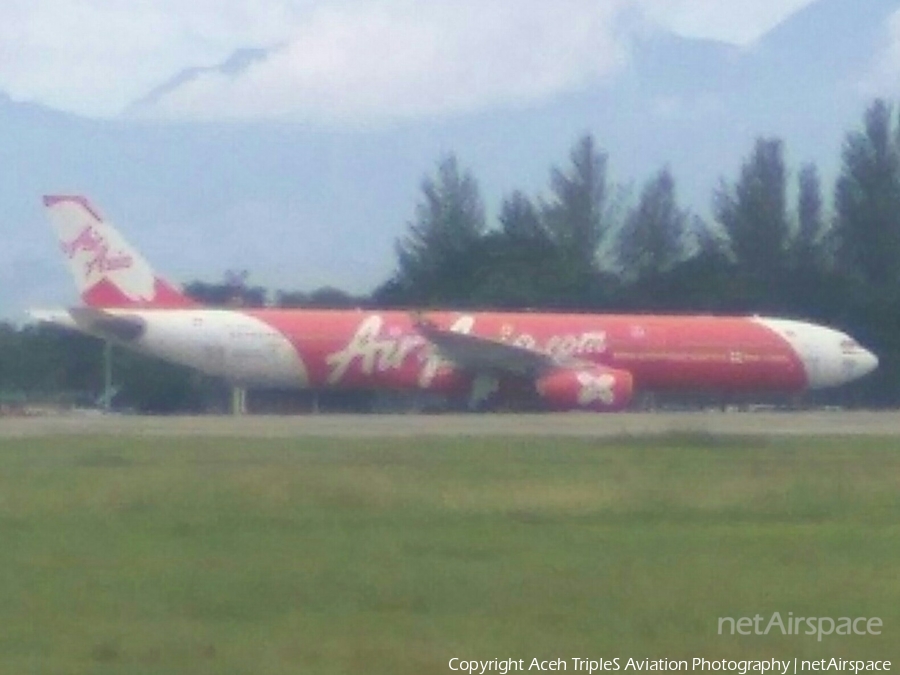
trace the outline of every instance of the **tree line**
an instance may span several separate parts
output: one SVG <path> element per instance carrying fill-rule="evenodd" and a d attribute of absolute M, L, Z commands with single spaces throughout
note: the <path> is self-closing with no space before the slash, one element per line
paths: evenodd
<path fill-rule="evenodd" d="M 247 283 L 247 273 L 229 273 L 222 283 L 191 282 L 184 290 L 200 301 L 213 305 L 304 307 L 430 307 L 567 310 L 593 312 L 756 313 L 808 319 L 847 330 L 881 357 L 880 370 L 856 384 L 824 395 L 819 400 L 842 404 L 889 406 L 900 404 L 900 115 L 889 101 L 875 100 L 865 112 L 861 125 L 845 136 L 838 177 L 826 188 L 815 164 L 787 167 L 783 139 L 759 137 L 732 178 L 722 178 L 711 197 L 711 218 L 705 219 L 679 203 L 676 176 L 664 166 L 636 190 L 612 182 L 609 157 L 591 134 L 578 138 L 564 164 L 551 168 L 545 194 L 531 196 L 517 190 L 503 198 L 495 222 L 490 222 L 476 176 L 450 153 L 422 181 L 420 198 L 404 234 L 396 243 L 396 269 L 389 279 L 367 294 L 355 296 L 331 287 L 309 292 L 270 292 Z M 38 326 L 0 325 L 0 392 L 97 392 L 101 356 L 96 341 Z M 141 410 L 201 409 L 223 399 L 223 386 L 175 366 L 162 366 L 138 356 L 117 353 L 117 380 L 122 382 L 121 400 Z"/>

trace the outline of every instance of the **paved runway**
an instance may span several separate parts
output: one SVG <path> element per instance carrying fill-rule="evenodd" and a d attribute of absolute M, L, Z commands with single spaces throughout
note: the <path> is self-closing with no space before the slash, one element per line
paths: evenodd
<path fill-rule="evenodd" d="M 55 435 L 218 436 L 257 438 L 279 438 L 311 436 L 359 438 L 374 437 L 458 436 L 609 437 L 686 433 L 748 435 L 863 435 L 900 436 L 900 412 L 817 412 L 798 413 L 776 412 L 716 412 L 595 414 L 585 413 L 550 414 L 408 415 L 330 415 L 221 417 L 217 416 L 171 417 L 131 416 L 84 413 L 25 418 L 0 418 L 0 437 L 28 437 Z"/>

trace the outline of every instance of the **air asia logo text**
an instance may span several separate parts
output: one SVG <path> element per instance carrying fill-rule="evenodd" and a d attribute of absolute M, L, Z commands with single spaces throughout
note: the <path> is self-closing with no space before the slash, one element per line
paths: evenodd
<path fill-rule="evenodd" d="M 420 387 L 428 387 L 442 367 L 452 367 L 452 363 L 442 358 L 434 346 L 419 334 L 391 328 L 385 334 L 383 318 L 379 315 L 370 315 L 362 321 L 346 347 L 329 355 L 326 360 L 330 370 L 327 383 L 335 384 L 341 381 L 353 364 L 358 364 L 359 373 L 367 375 L 401 369 L 409 359 L 415 359 L 422 365 L 418 380 Z M 516 335 L 512 330 L 505 331 L 500 340 L 508 344 L 548 355 L 556 359 L 604 353 L 607 345 L 605 331 L 592 331 L 578 334 L 552 335 L 542 345 L 531 335 L 524 333 Z M 602 400 L 608 397 L 606 390 L 612 386 L 605 378 L 597 382 L 583 382 L 585 397 Z M 449 331 L 465 334 L 471 333 L 475 322 L 473 316 L 462 316 L 450 327 Z"/>
<path fill-rule="evenodd" d="M 79 252 L 85 252 L 88 257 L 85 264 L 85 273 L 88 277 L 93 273 L 103 274 L 117 270 L 130 268 L 134 262 L 132 256 L 123 253 L 115 254 L 110 253 L 109 243 L 88 223 L 73 240 L 61 244 L 62 251 L 70 259 L 74 259 Z"/>
<path fill-rule="evenodd" d="M 326 361 L 331 369 L 328 379 L 328 384 L 335 384 L 341 381 L 353 363 L 358 362 L 359 371 L 364 375 L 401 369 L 408 358 L 416 358 L 422 365 L 418 380 L 421 387 L 429 386 L 442 365 L 446 363 L 426 339 L 417 334 L 396 332 L 383 335 L 383 318 L 378 315 L 371 315 L 363 321 L 345 348 L 328 356 Z M 450 329 L 459 332 L 469 332 L 472 322 L 471 317 L 463 317 Z"/>

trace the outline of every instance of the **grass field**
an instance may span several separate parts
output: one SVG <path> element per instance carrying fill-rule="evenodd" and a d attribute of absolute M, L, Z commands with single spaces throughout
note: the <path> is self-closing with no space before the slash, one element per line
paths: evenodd
<path fill-rule="evenodd" d="M 440 439 L 418 440 L 262 440 L 115 438 L 46 438 L 0 441 L 0 673 L 26 673 L 314 673 L 418 674 L 448 673 L 449 658 L 792 658 L 900 658 L 900 443 L 897 439 L 783 440 L 672 436 L 652 440 Z M 719 636 L 717 618 L 775 613 L 805 616 L 882 618 L 880 637 Z"/>

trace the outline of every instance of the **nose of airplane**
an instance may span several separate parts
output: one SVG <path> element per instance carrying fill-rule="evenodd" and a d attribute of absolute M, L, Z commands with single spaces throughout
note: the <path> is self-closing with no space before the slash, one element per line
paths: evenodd
<path fill-rule="evenodd" d="M 879 360 L 877 356 L 867 349 L 861 349 L 861 353 L 856 357 L 857 363 L 857 369 L 861 376 L 867 375 L 876 369 L 879 364 Z"/>
<path fill-rule="evenodd" d="M 842 385 L 855 380 L 868 374 L 877 368 L 879 361 L 873 353 L 863 347 L 847 334 L 825 326 L 799 321 L 763 318 L 756 318 L 759 322 L 764 324 L 788 342 L 802 363 L 807 379 L 807 385 L 811 390 Z"/>
<path fill-rule="evenodd" d="M 839 352 L 833 357 L 835 365 L 840 362 L 840 368 L 835 373 L 838 385 L 858 379 L 876 370 L 880 361 L 876 355 L 847 336 L 840 334 L 844 338 L 839 341 Z M 826 357 L 823 361 L 827 363 L 831 360 Z"/>

